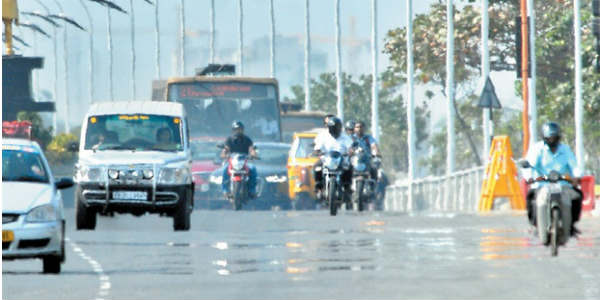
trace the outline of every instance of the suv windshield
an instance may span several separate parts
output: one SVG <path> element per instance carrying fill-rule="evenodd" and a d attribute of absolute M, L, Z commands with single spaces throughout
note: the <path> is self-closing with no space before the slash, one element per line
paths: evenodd
<path fill-rule="evenodd" d="M 42 159 L 40 153 L 20 150 L 10 150 L 2 149 L 2 181 L 40 182 L 45 183 L 49 182 L 48 174 Z"/>
<path fill-rule="evenodd" d="M 155 115 L 134 114 L 128 115 L 121 114 L 117 115 L 102 115 L 89 117 L 85 139 L 85 150 L 126 150 L 147 151 L 151 150 L 156 151 L 180 151 L 183 149 L 182 140 L 182 120 L 178 117 Z"/>

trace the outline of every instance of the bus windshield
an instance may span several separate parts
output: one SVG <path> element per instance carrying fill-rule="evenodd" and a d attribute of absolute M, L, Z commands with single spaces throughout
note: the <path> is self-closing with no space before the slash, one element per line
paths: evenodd
<path fill-rule="evenodd" d="M 239 82 L 193 82 L 191 83 L 174 83 L 169 85 L 168 101 L 175 101 L 183 104 L 189 117 L 191 137 L 225 137 L 231 135 L 231 125 L 234 120 L 239 120 L 245 124 L 245 134 L 256 141 L 281 141 L 281 132 L 279 118 L 279 107 L 275 85 L 266 84 Z"/>

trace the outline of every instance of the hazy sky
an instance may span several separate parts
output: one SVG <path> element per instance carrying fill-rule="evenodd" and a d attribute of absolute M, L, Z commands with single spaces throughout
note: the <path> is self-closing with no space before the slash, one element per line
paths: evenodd
<path fill-rule="evenodd" d="M 289 43 L 276 47 L 276 63 L 297 66 L 293 71 L 282 69 L 277 75 L 284 96 L 288 94 L 290 85 L 302 84 L 304 17 L 305 0 L 275 0 L 276 34 Z M 343 71 L 356 74 L 370 72 L 370 0 L 341 0 L 342 39 L 345 43 L 342 47 Z M 94 101 L 108 100 L 108 66 L 107 17 L 106 8 L 88 0 L 59 0 L 67 14 L 86 28 L 90 27 L 81 3 L 86 3 L 92 15 L 95 71 L 94 86 Z M 155 64 L 154 7 L 142 0 L 133 0 L 135 13 L 136 82 L 138 99 L 149 99 L 151 90 L 151 80 L 156 79 Z M 69 26 L 68 34 L 69 94 L 71 106 L 71 122 L 79 124 L 88 104 L 88 44 L 88 33 Z M 261 47 L 260 41 L 269 38 L 269 0 L 244 0 L 244 54 L 246 58 L 245 75 L 269 76 L 269 63 L 258 60 L 252 64 L 253 52 L 268 58 L 268 48 Z M 209 0 L 185 0 L 186 42 L 186 64 L 185 75 L 193 75 L 194 69 L 208 64 L 209 24 Z M 131 65 L 130 16 L 112 11 L 114 80 L 115 100 L 132 99 Z M 311 0 L 310 4 L 312 49 L 314 55 L 321 55 L 327 59 L 325 65 L 313 66 L 313 70 L 331 72 L 335 71 L 334 16 L 334 0 Z M 160 15 L 161 47 L 160 65 L 163 78 L 178 75 L 179 0 L 159 0 Z M 216 0 L 217 62 L 228 63 L 237 63 L 238 34 L 238 0 Z M 46 57 L 44 70 L 38 71 L 40 90 L 54 91 L 54 62 L 52 40 L 38 35 L 35 40 L 29 30 L 16 28 L 15 32 L 35 47 L 25 49 L 25 55 L 38 55 Z M 378 45 L 381 52 L 385 35 L 388 30 L 406 25 L 405 1 L 395 0 L 378 0 Z M 58 28 L 58 81 L 59 111 L 64 97 L 63 28 Z M 39 2 L 47 6 L 53 14 L 58 12 L 54 0 L 20 0 L 19 5 L 20 11 L 44 11 Z M 499 90 L 508 92 L 498 96 L 510 102 L 514 97 L 510 73 L 501 77 Z M 434 0 L 414 1 L 414 14 L 424 13 Z M 52 35 L 52 29 L 42 21 L 22 15 L 22 19 L 39 24 Z M 379 54 L 379 70 L 383 71 L 387 64 L 387 56 Z M 113 0 L 120 6 L 130 12 L 130 0 Z M 434 111 L 435 120 L 443 117 L 445 111 L 441 108 Z M 417 97 L 422 98 L 423 88 L 417 87 Z M 363 48 L 349 47 L 353 43 L 359 43 Z M 441 103 L 431 107 L 444 107 Z M 313 71 L 313 78 L 319 74 Z"/>

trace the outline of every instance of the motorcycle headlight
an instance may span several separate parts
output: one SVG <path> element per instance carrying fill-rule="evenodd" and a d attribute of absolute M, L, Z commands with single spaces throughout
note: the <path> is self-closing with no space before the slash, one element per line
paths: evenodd
<path fill-rule="evenodd" d="M 222 184 L 222 180 L 223 180 L 222 176 L 217 176 L 212 175 L 209 177 L 209 181 L 212 183 L 217 184 L 219 185 Z"/>
<path fill-rule="evenodd" d="M 188 167 L 183 167 L 179 168 L 164 168 L 160 171 L 158 179 L 158 184 L 183 184 L 187 183 L 190 177 L 190 173 Z"/>
<path fill-rule="evenodd" d="M 360 160 L 358 156 L 352 156 L 351 160 L 351 164 L 355 167 L 359 164 Z"/>
<path fill-rule="evenodd" d="M 548 176 L 549 181 L 554 182 L 558 181 L 560 179 L 560 175 L 559 173 L 555 171 L 551 171 L 549 175 Z"/>
<path fill-rule="evenodd" d="M 81 166 L 77 168 L 77 170 L 75 176 L 77 182 L 100 182 L 105 180 L 104 174 L 103 176 L 104 169 L 100 167 Z"/>
<path fill-rule="evenodd" d="M 341 158 L 335 158 L 328 156 L 327 156 L 324 161 L 323 165 L 327 168 L 331 170 L 334 170 L 338 168 L 341 161 Z"/>
<path fill-rule="evenodd" d="M 52 204 L 46 204 L 34 208 L 28 213 L 25 219 L 26 222 L 47 222 L 56 221 L 57 217 L 56 212 Z"/>
<path fill-rule="evenodd" d="M 244 160 L 233 159 L 231 163 L 234 170 L 241 170 L 244 166 Z"/>

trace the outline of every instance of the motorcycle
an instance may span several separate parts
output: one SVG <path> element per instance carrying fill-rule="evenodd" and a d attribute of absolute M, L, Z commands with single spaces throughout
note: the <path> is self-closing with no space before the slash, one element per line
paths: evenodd
<path fill-rule="evenodd" d="M 227 171 L 230 177 L 230 189 L 229 200 L 232 204 L 234 210 L 240 210 L 243 204 L 245 204 L 249 198 L 248 188 L 249 184 L 249 171 L 248 162 L 249 158 L 248 155 L 237 153 L 233 153 L 229 158 L 229 162 Z"/>
<path fill-rule="evenodd" d="M 371 177 L 371 157 L 370 153 L 361 147 L 356 147 L 353 152 L 351 159 L 351 163 L 353 167 L 353 173 L 352 184 L 354 193 L 353 194 L 352 200 L 349 205 L 351 210 L 352 203 L 356 203 L 358 207 L 358 211 L 362 211 L 365 210 L 367 205 L 371 202 L 375 195 L 376 184 L 376 180 Z"/>
<path fill-rule="evenodd" d="M 536 203 L 536 216 L 538 236 L 544 245 L 551 247 L 551 256 L 558 256 L 558 247 L 566 244 L 570 236 L 571 225 L 571 200 L 564 193 L 564 186 L 559 182 L 564 181 L 569 182 L 570 177 L 561 175 L 555 171 L 551 171 L 550 174 L 544 175 L 535 179 L 534 182 L 548 182 L 544 185 L 536 192 L 535 204 Z M 520 164 L 522 168 L 532 168 L 528 161 L 521 161 Z M 544 173 L 537 170 L 540 174 Z"/>
<path fill-rule="evenodd" d="M 323 163 L 322 169 L 324 184 L 324 202 L 328 204 L 330 209 L 330 215 L 335 216 L 339 207 L 343 201 L 346 194 L 344 190 L 341 177 L 344 170 L 349 167 L 342 154 L 337 151 L 330 151 L 320 156 L 320 158 Z"/>

